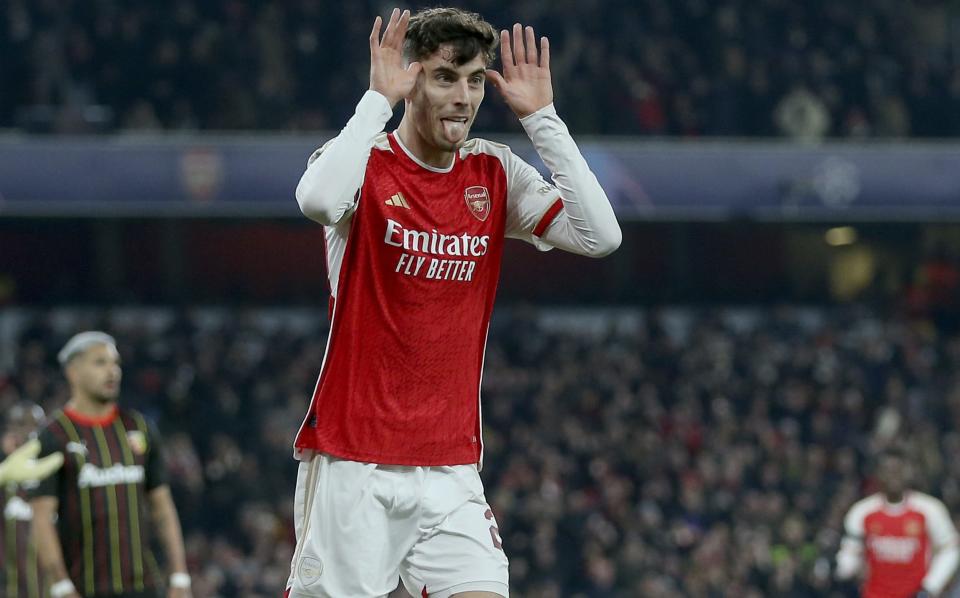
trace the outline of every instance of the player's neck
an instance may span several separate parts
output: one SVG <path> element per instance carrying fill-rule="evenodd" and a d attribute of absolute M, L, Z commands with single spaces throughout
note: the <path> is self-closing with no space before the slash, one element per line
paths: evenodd
<path fill-rule="evenodd" d="M 898 493 L 884 493 L 884 498 L 887 504 L 893 506 L 897 506 L 901 505 L 904 501 L 906 496 L 906 491 Z"/>
<path fill-rule="evenodd" d="M 65 406 L 67 409 L 86 417 L 97 419 L 109 416 L 116 409 L 116 402 L 112 401 L 100 401 L 83 394 L 74 394 Z"/>
<path fill-rule="evenodd" d="M 447 169 L 451 167 L 455 156 L 455 152 L 444 150 L 431 145 L 418 133 L 410 120 L 403 118 L 395 134 L 402 145 L 411 155 L 421 162 L 434 168 Z"/>

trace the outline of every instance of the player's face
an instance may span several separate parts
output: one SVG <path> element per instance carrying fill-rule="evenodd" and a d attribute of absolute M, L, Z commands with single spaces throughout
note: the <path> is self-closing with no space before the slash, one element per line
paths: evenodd
<path fill-rule="evenodd" d="M 2 449 L 5 454 L 8 454 L 25 443 L 33 432 L 38 428 L 42 421 L 34 418 L 33 414 L 28 412 L 24 412 L 17 417 L 11 418 L 2 437 Z"/>
<path fill-rule="evenodd" d="M 8 455 L 25 442 L 27 438 L 27 435 L 21 431 L 8 428 L 3 434 L 0 440 L 1 447 L 4 455 Z"/>
<path fill-rule="evenodd" d="M 121 375 L 120 357 L 114 345 L 98 344 L 92 346 L 72 361 L 69 367 L 71 383 L 88 396 L 99 402 L 108 402 L 115 401 L 119 394 Z"/>
<path fill-rule="evenodd" d="M 442 46 L 433 55 L 422 61 L 423 71 L 413 92 L 408 100 L 406 110 L 412 113 L 414 125 L 420 138 L 428 145 L 445 152 L 453 152 L 464 144 L 484 95 L 485 71 L 485 62 L 481 53 L 459 67 L 453 60 L 454 54 L 451 46 Z"/>
<path fill-rule="evenodd" d="M 880 463 L 877 474 L 881 489 L 885 494 L 893 496 L 900 496 L 906 489 L 909 476 L 909 470 L 906 461 L 899 457 L 888 456 L 883 458 Z"/>

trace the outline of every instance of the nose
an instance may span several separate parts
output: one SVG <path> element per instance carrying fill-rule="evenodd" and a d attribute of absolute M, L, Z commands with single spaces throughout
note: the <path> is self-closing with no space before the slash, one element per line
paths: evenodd
<path fill-rule="evenodd" d="M 460 79 L 454 86 L 454 90 L 453 101 L 455 105 L 462 106 L 467 105 L 469 101 L 469 89 L 468 82 L 464 79 Z"/>

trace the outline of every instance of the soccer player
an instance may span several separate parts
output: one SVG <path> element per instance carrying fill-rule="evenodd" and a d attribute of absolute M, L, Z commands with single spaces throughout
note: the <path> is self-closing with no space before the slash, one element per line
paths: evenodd
<path fill-rule="evenodd" d="M 295 193 L 303 214 L 323 225 L 330 286 L 331 335 L 311 405 L 294 444 L 300 463 L 295 503 L 297 543 L 287 590 L 290 598 L 386 596 L 400 581 L 414 596 L 474 598 L 508 596 L 508 561 L 478 473 L 482 455 L 479 393 L 487 332 L 495 296 L 505 236 L 522 239 L 543 250 L 555 247 L 598 258 L 618 248 L 622 234 L 609 201 L 554 108 L 548 40 L 517 24 L 499 34 L 476 14 L 450 8 L 434 8 L 416 13 L 393 11 L 381 37 L 381 19 L 377 16 L 370 35 L 370 85 L 342 132 L 312 155 Z M 489 79 L 518 118 L 553 177 L 553 185 L 503 145 L 468 136 Z M 396 104 L 404 102 L 403 118 L 395 132 L 383 132 Z M 489 69 L 498 41 L 502 48 L 503 73 Z"/>
<path fill-rule="evenodd" d="M 909 467 L 904 455 L 896 451 L 889 451 L 880 457 L 877 473 L 881 491 L 854 504 L 845 517 L 845 533 L 837 559 L 837 576 L 841 579 L 848 579 L 865 570 L 865 580 L 861 590 L 863 598 L 907 598 L 917 596 L 939 596 L 956 571 L 960 556 L 957 532 L 944 504 L 931 496 L 908 489 Z"/>
<path fill-rule="evenodd" d="M 5 598 L 47 598 L 47 589 L 40 572 L 36 548 L 30 534 L 33 512 L 28 502 L 27 489 L 36 486 L 39 482 L 38 478 L 14 481 L 5 480 L 0 491 L 0 505 L 3 515 L 0 526 L 0 559 L 2 566 L 0 573 L 0 587 Z M 34 403 L 25 402 L 13 405 L 6 414 L 6 420 L 2 438 L 2 448 L 5 454 L 12 454 L 29 441 L 30 437 L 44 421 L 44 410 Z M 40 448 L 37 442 L 37 453 Z M 62 465 L 62 454 L 59 461 Z"/>
<path fill-rule="evenodd" d="M 160 436 L 138 411 L 118 407 L 121 377 L 120 357 L 113 337 L 101 332 L 83 332 L 72 337 L 57 356 L 69 383 L 71 396 L 64 409 L 54 413 L 40 434 L 43 454 L 59 451 L 65 455 L 64 466 L 32 492 L 33 528 L 41 563 L 51 581 L 50 598 L 158 598 L 162 581 L 150 547 L 151 532 L 148 523 L 152 518 L 172 572 L 168 585 L 167 598 L 187 598 L 191 596 L 180 523 L 165 477 Z"/>

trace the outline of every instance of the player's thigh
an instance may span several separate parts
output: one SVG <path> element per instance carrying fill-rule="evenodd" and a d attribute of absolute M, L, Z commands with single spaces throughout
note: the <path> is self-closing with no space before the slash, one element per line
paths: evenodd
<path fill-rule="evenodd" d="M 322 455 L 317 457 L 316 472 L 311 476 L 312 494 L 305 502 L 305 515 L 297 550 L 291 569 L 290 598 L 336 597 L 345 596 L 369 598 L 385 596 L 394 589 L 400 564 L 415 538 L 416 522 L 398 522 L 389 512 L 381 490 L 384 485 L 378 477 L 376 465 L 341 460 Z M 406 545 L 402 541 L 404 535 L 412 537 Z"/>
<path fill-rule="evenodd" d="M 458 595 L 498 596 L 508 598 L 508 561 L 503 549 L 496 520 L 484 497 L 479 477 L 475 469 L 471 471 L 464 469 L 430 486 L 441 496 L 460 496 L 449 512 L 436 512 L 436 522 L 413 547 L 401 567 L 401 578 L 407 590 L 415 596 L 427 595 L 431 598 L 448 598 Z"/>

